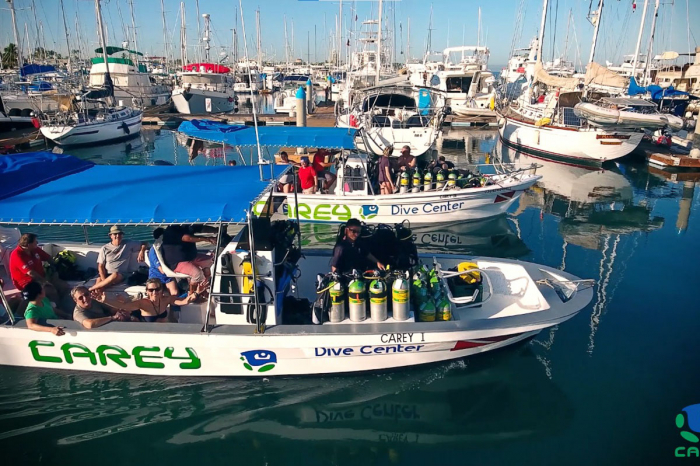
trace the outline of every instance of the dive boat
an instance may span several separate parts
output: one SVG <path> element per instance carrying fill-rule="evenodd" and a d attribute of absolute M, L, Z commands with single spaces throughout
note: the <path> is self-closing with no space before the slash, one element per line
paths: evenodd
<path fill-rule="evenodd" d="M 276 222 L 250 214 L 257 199 L 271 188 L 269 181 L 259 181 L 259 166 L 99 166 L 73 157 L 43 152 L 0 158 L 0 171 L 13 182 L 0 184 L 0 222 L 13 224 L 74 225 L 135 225 L 206 224 L 218 226 L 209 299 L 206 303 L 181 306 L 178 323 L 114 322 L 86 331 L 78 322 L 48 319 L 47 325 L 64 327 L 65 335 L 29 330 L 25 321 L 5 311 L 0 329 L 0 365 L 165 376 L 265 376 L 314 375 L 384 370 L 458 359 L 512 345 L 572 318 L 593 299 L 592 284 L 558 269 L 520 261 L 455 255 L 419 255 L 412 247 L 409 233 L 397 228 L 365 227 L 371 250 L 395 271 L 390 275 L 371 275 L 373 281 L 396 290 L 390 302 L 381 299 L 368 307 L 363 277 L 352 278 L 361 303 L 335 300 L 333 306 L 323 298 L 328 279 L 343 281 L 328 274 L 329 251 L 301 250 L 297 240 L 297 224 L 289 220 Z M 100 245 L 56 243 L 42 245 L 51 255 L 66 249 L 74 251 L 78 267 L 92 266 Z M 183 187 L 210 194 L 206 202 L 172 202 Z M 225 234 L 228 225 L 247 218 L 233 239 Z M 271 166 L 273 180 L 283 173 L 283 167 Z M 143 292 L 143 285 L 123 290 L 132 295 Z M 405 277 L 417 274 L 410 288 Z M 5 310 L 10 308 L 4 294 L 0 293 Z"/>
<path fill-rule="evenodd" d="M 485 219 L 505 213 L 524 191 L 537 182 L 540 177 L 532 172 L 532 167 L 512 171 L 505 167 L 496 173 L 487 175 L 479 173 L 443 173 L 442 180 L 431 172 L 426 177 L 421 173 L 407 173 L 396 180 L 399 192 L 382 196 L 374 185 L 377 161 L 356 150 L 356 130 L 340 128 L 259 127 L 257 131 L 261 145 L 267 147 L 312 147 L 342 150 L 336 161 L 337 179 L 326 194 L 283 193 L 276 188 L 272 190 L 273 197 L 286 201 L 281 210 L 291 218 L 299 217 L 299 221 L 320 222 L 343 222 L 355 217 L 372 224 L 395 223 L 398 219 L 407 219 L 413 224 L 428 224 Z M 256 130 L 251 127 L 230 125 L 204 120 L 192 120 L 181 124 L 178 131 L 190 138 L 225 144 L 234 147 L 256 146 Z M 264 208 L 266 200 L 263 196 L 255 206 L 256 212 Z"/>

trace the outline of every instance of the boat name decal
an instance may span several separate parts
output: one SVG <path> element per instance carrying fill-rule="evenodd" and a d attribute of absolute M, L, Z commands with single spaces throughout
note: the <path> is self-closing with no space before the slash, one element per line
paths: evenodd
<path fill-rule="evenodd" d="M 597 136 L 596 134 L 596 139 L 600 140 L 601 139 L 618 139 L 625 140 L 630 139 L 630 135 L 616 134 L 598 134 Z"/>
<path fill-rule="evenodd" d="M 409 333 L 406 332 L 402 333 L 386 333 L 381 335 L 381 343 L 414 343 L 414 335 L 415 337 L 415 342 L 425 342 L 424 336 L 424 332 L 416 333 Z M 417 339 L 420 338 L 420 340 Z"/>
<path fill-rule="evenodd" d="M 315 419 L 318 424 L 331 422 L 355 420 L 392 420 L 396 421 L 417 420 L 421 420 L 420 405 L 414 404 L 388 403 L 374 403 L 367 405 L 347 408 L 329 409 L 324 410 L 318 409 L 314 409 Z"/>
<path fill-rule="evenodd" d="M 391 205 L 391 215 L 409 215 L 428 214 L 448 212 L 459 210 L 463 208 L 464 201 L 456 202 L 450 202 L 448 201 L 443 203 L 426 203 L 421 206 L 405 207 L 401 205 Z"/>
<path fill-rule="evenodd" d="M 396 344 L 398 345 L 378 346 L 370 345 L 362 346 L 358 348 L 354 347 L 342 347 L 334 348 L 316 347 L 313 354 L 317 357 L 353 356 L 364 355 L 382 355 L 398 353 L 407 353 L 418 352 L 426 346 L 424 345 L 410 345 Z"/>
<path fill-rule="evenodd" d="M 60 353 L 46 349 L 55 347 L 55 343 L 51 341 L 32 340 L 28 345 L 35 361 L 40 362 L 73 364 L 76 358 L 87 358 L 93 366 L 100 365 L 104 366 L 111 365 L 117 365 L 123 368 L 128 367 L 131 359 L 136 367 L 144 369 L 165 369 L 164 359 L 176 361 L 181 361 L 179 365 L 180 369 L 192 370 L 201 368 L 201 361 L 193 348 L 188 347 L 184 348 L 185 356 L 180 350 L 176 356 L 174 347 L 168 347 L 163 350 L 157 346 L 136 346 L 129 352 L 119 346 L 109 345 L 100 345 L 93 351 L 83 344 L 77 343 L 65 343 L 60 346 Z"/>

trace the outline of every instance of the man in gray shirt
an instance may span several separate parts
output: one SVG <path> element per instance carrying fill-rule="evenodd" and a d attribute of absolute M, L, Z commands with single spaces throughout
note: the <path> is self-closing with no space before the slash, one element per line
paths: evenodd
<path fill-rule="evenodd" d="M 148 244 L 144 242 L 124 241 L 124 234 L 120 227 L 115 225 L 110 228 L 109 235 L 112 241 L 102 247 L 97 260 L 99 276 L 90 291 L 100 290 L 123 281 L 127 272 L 131 270 L 130 265 L 130 260 L 132 253 L 138 252 L 138 262 L 144 262 L 145 258 L 145 254 Z"/>
<path fill-rule="evenodd" d="M 85 286 L 76 286 L 70 293 L 76 304 L 73 314 L 73 319 L 81 324 L 84 328 L 91 329 L 99 327 L 113 321 L 129 321 L 130 319 L 127 313 L 113 309 L 97 301 L 92 299 L 90 292 Z"/>

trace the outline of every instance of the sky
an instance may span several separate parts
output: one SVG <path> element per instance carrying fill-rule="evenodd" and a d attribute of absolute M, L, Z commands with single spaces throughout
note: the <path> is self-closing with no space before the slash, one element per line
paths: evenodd
<path fill-rule="evenodd" d="M 425 54 L 432 6 L 431 50 L 441 50 L 448 46 L 476 45 L 479 11 L 481 6 L 481 42 L 491 49 L 490 65 L 493 70 L 506 64 L 512 47 L 525 47 L 537 33 L 541 19 L 542 0 L 415 0 L 384 1 L 383 7 L 395 28 L 397 61 L 403 62 L 408 52 L 408 26 L 410 18 L 410 57 L 420 59 Z M 262 48 L 267 59 L 285 61 L 285 16 L 287 23 L 287 43 L 294 48 L 294 57 L 321 61 L 328 56 L 339 8 L 339 1 L 311 0 L 242 0 L 248 52 L 252 59 L 256 54 L 256 9 L 260 9 Z M 591 1 L 595 10 L 598 0 L 550 0 L 543 56 L 547 59 L 561 55 L 566 47 L 568 58 L 576 63 L 587 63 L 591 45 L 593 27 L 587 19 Z M 618 63 L 624 54 L 633 54 L 640 24 L 644 0 L 636 0 L 636 11 L 632 7 L 633 0 L 606 0 L 595 61 Z M 168 42 L 175 57 L 180 55 L 180 0 L 164 0 L 167 35 L 163 30 L 161 0 L 133 0 L 139 50 L 149 55 L 164 55 L 164 44 Z M 700 38 L 700 0 L 661 0 L 654 49 L 656 54 L 670 49 L 680 53 L 694 50 Z M 66 48 L 59 0 L 35 0 L 37 21 L 30 7 L 33 0 L 15 0 L 20 35 L 24 36 L 26 22 L 31 43 L 35 43 L 37 22 L 43 27 L 47 47 L 65 54 Z M 224 46 L 230 51 L 233 28 L 238 30 L 240 52 L 243 56 L 242 22 L 238 0 L 199 0 L 199 13 L 210 13 L 213 32 L 211 46 L 218 54 Z M 72 50 L 80 34 L 83 50 L 94 50 L 98 45 L 94 0 L 63 0 Z M 109 45 L 119 45 L 131 31 L 129 0 L 101 0 Z M 343 1 L 344 48 L 351 30 L 360 31 L 363 21 L 376 17 L 378 2 L 370 0 Z M 184 0 L 189 56 L 198 54 L 196 0 Z M 0 4 L 0 47 L 14 41 L 10 13 L 4 0 Z M 650 29 L 654 0 L 650 0 L 646 30 Z M 645 32 L 642 50 L 648 47 L 648 32 Z M 80 27 L 76 28 L 76 14 Z"/>

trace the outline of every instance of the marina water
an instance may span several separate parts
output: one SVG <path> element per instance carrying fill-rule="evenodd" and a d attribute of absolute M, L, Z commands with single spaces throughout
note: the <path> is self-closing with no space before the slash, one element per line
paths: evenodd
<path fill-rule="evenodd" d="M 676 447 L 689 445 L 680 436 L 674 420 L 685 406 L 700 403 L 699 303 L 696 293 L 700 276 L 700 189 L 696 180 L 650 172 L 645 164 L 631 160 L 605 166 L 603 170 L 586 170 L 534 159 L 500 146 L 495 130 L 449 130 L 438 144 L 439 152 L 462 168 L 497 157 L 520 163 L 540 163 L 543 180 L 515 203 L 507 216 L 476 223 L 413 229 L 420 250 L 511 257 L 557 267 L 598 282 L 592 304 L 566 324 L 542 333 L 527 343 L 461 361 L 419 368 L 361 375 L 253 380 L 161 378 L 0 367 L 0 439 L 4 464 L 289 464 L 557 464 L 671 464 L 695 459 L 674 457 Z M 149 164 L 157 160 L 188 164 L 187 150 L 171 131 L 144 130 L 139 138 L 113 145 L 65 151 L 100 164 Z M 332 247 L 336 227 L 309 224 L 302 227 L 305 247 Z M 39 233 L 42 240 L 84 240 L 82 228 L 24 228 Z M 223 164 L 222 150 L 211 150 L 195 159 L 194 164 Z M 127 230 L 131 238 L 149 239 L 148 229 Z M 239 163 L 250 163 L 250 153 L 225 154 Z M 107 241 L 106 230 L 91 229 L 92 241 Z M 205 198 L 206 192 L 187 195 Z"/>

